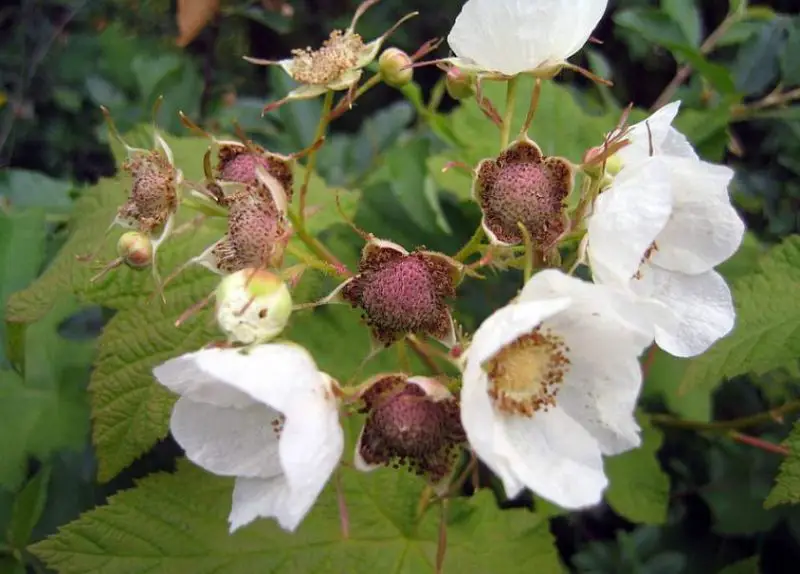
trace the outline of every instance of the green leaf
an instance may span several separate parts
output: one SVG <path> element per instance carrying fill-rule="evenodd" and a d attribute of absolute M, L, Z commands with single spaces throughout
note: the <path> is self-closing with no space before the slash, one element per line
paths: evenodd
<path fill-rule="evenodd" d="M 777 19 L 764 25 L 760 33 L 743 45 L 740 49 L 733 67 L 737 90 L 745 95 L 754 95 L 762 92 L 775 81 L 779 74 L 779 58 L 785 44 L 785 22 Z"/>
<path fill-rule="evenodd" d="M 8 529 L 8 540 L 13 549 L 22 550 L 30 540 L 31 534 L 43 511 L 47 497 L 47 493 L 51 475 L 51 469 L 48 465 L 40 469 L 27 483 L 15 498 L 12 510 L 11 520 Z"/>
<path fill-rule="evenodd" d="M 226 519 L 230 507 L 232 481 L 210 475 L 181 460 L 176 474 L 156 474 L 141 480 L 136 488 L 111 497 L 108 505 L 94 510 L 60 530 L 58 534 L 29 548 L 34 554 L 61 574 L 75 574 L 93 571 L 158 574 L 172 572 L 208 572 L 213 569 L 232 574 L 259 571 L 279 573 L 364 572 L 388 571 L 399 573 L 434 572 L 438 538 L 438 519 L 435 506 L 418 518 L 417 511 L 423 483 L 404 471 L 380 470 L 370 474 L 342 471 L 342 484 L 349 515 L 350 537 L 343 540 L 335 489 L 328 487 L 294 535 L 281 531 L 272 520 L 261 520 L 229 536 Z M 547 574 L 563 571 L 546 520 L 524 509 L 499 511 L 491 494 L 485 491 L 470 500 L 452 500 L 447 516 L 447 549 L 444 572 L 530 572 L 531 563 L 536 565 L 536 573 Z"/>
<path fill-rule="evenodd" d="M 783 444 L 789 449 L 789 454 L 781 464 L 775 485 L 769 494 L 764 504 L 766 508 L 771 508 L 781 504 L 795 504 L 800 503 L 800 420 L 794 426 L 789 436 Z"/>
<path fill-rule="evenodd" d="M 672 20 L 678 24 L 684 35 L 689 41 L 692 46 L 697 47 L 700 45 L 701 37 L 701 29 L 702 23 L 698 7 L 695 0 L 661 0 L 661 8 Z"/>
<path fill-rule="evenodd" d="M 13 211 L 8 214 L 0 214 L 0 278 L 0 303 L 5 304 L 9 295 L 15 291 L 24 287 L 37 276 L 45 258 L 46 232 L 44 213 L 36 208 L 19 212 Z M 0 327 L 0 366 L 2 366 L 4 354 L 7 347 L 5 321 Z"/>
<path fill-rule="evenodd" d="M 67 212 L 72 204 L 69 193 L 73 186 L 70 182 L 52 178 L 42 173 L 23 169 L 4 169 L 0 174 L 0 196 L 8 200 L 13 208 L 40 207 L 52 212 Z"/>
<path fill-rule="evenodd" d="M 662 470 L 656 455 L 661 446 L 663 439 L 662 432 L 655 428 L 643 417 L 639 417 L 639 422 L 642 429 L 642 444 L 638 449 L 606 459 L 606 471 L 610 483 L 606 493 L 606 500 L 617 513 L 633 522 L 651 524 L 663 524 L 666 520 L 667 509 L 669 501 L 669 478 Z"/>
<path fill-rule="evenodd" d="M 800 85 L 800 62 L 797 57 L 800 52 L 800 18 L 794 18 L 789 33 L 788 38 L 782 52 L 780 61 L 781 65 L 782 83 L 788 86 L 795 86 Z"/>
<path fill-rule="evenodd" d="M 93 352 L 92 343 L 63 339 L 57 331 L 58 325 L 78 309 L 71 297 L 65 296 L 42 321 L 28 327 L 26 336 L 25 376 L 24 380 L 16 372 L 0 370 L 0 418 L 3 422 L 3 431 L 0 435 L 0 484 L 13 489 L 23 479 L 28 455 L 44 458 L 53 451 L 63 448 L 79 449 L 83 447 L 88 431 L 88 406 L 85 394 L 85 385 Z"/>
<path fill-rule="evenodd" d="M 644 390 L 644 394 L 649 397 L 657 397 L 664 401 L 669 410 L 685 419 L 707 422 L 711 419 L 711 396 L 713 389 L 705 386 L 692 388 L 685 392 L 679 392 L 680 382 L 689 364 L 687 360 L 674 357 L 656 347 L 652 359 L 648 359 L 649 365 Z"/>
<path fill-rule="evenodd" d="M 785 294 L 800 292 L 800 236 L 791 236 L 780 245 L 770 250 L 761 261 L 759 271 L 734 281 L 732 287 L 737 315 L 736 325 L 732 333 L 712 346 L 708 351 L 690 362 L 681 382 L 681 391 L 700 386 L 714 387 L 720 380 L 751 372 L 763 373 L 795 360 L 800 352 L 800 300 Z"/>
<path fill-rule="evenodd" d="M 662 46 L 671 45 L 675 46 L 688 45 L 689 41 L 676 21 L 663 11 L 655 8 L 645 7 L 639 7 L 620 10 L 614 14 L 613 19 L 617 25 L 638 33 L 649 41 Z"/>

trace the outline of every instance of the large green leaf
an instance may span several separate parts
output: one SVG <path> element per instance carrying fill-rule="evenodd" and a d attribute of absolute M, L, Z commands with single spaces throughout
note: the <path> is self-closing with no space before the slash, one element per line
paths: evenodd
<path fill-rule="evenodd" d="M 0 370 L 0 418 L 3 422 L 3 431 L 0 435 L 0 484 L 13 489 L 24 476 L 28 456 L 33 455 L 43 458 L 57 449 L 66 448 L 78 449 L 83 447 L 88 431 L 88 406 L 85 394 L 85 385 L 94 349 L 90 342 L 63 339 L 57 332 L 58 325 L 77 310 L 71 296 L 61 298 L 45 319 L 30 327 L 25 334 L 24 379 L 14 371 Z"/>
<path fill-rule="evenodd" d="M 638 449 L 606 459 L 606 470 L 610 484 L 606 494 L 607 501 L 616 512 L 633 522 L 652 524 L 660 524 L 665 522 L 669 498 L 669 478 L 662 470 L 656 455 L 663 441 L 663 433 L 650 425 L 644 418 L 640 416 L 639 421 L 642 428 L 642 445 Z"/>
<path fill-rule="evenodd" d="M 207 474 L 182 460 L 175 474 L 154 474 L 139 482 L 137 488 L 115 495 L 106 506 L 93 510 L 60 530 L 56 536 L 30 547 L 32 552 L 61 574 L 97 572 L 125 574 L 223 571 L 230 574 L 267 571 L 276 573 L 375 572 L 434 572 L 439 532 L 436 506 L 418 516 L 422 481 L 404 471 L 381 470 L 368 474 L 342 470 L 342 486 L 348 510 L 350 535 L 346 540 L 341 534 L 338 503 L 333 486 L 326 490 L 295 534 L 284 533 L 270 520 L 261 520 L 230 536 L 227 531 L 226 517 L 230 507 L 232 481 Z M 453 500 L 448 511 L 445 572 L 530 572 L 532 567 L 540 574 L 562 572 L 547 521 L 525 509 L 499 511 L 490 493 L 483 491 L 471 500 Z"/>
<path fill-rule="evenodd" d="M 770 251 L 761 259 L 759 271 L 734 281 L 732 290 L 736 304 L 737 318 L 735 329 L 729 336 L 719 341 L 708 351 L 690 362 L 682 379 L 681 388 L 686 390 L 698 386 L 713 386 L 723 379 L 752 372 L 763 373 L 794 361 L 800 354 L 800 300 L 787 294 L 800 292 L 800 236 L 792 236 Z"/>
<path fill-rule="evenodd" d="M 800 421 L 795 424 L 791 433 L 784 444 L 789 450 L 789 456 L 782 462 L 774 487 L 765 501 L 765 507 L 771 508 L 780 504 L 796 504 L 800 502 Z"/>

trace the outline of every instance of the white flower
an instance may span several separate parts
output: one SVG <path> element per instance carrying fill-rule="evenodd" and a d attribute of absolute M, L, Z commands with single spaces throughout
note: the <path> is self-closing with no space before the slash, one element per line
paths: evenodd
<path fill-rule="evenodd" d="M 699 354 L 730 331 L 734 325 L 735 313 L 730 292 L 724 280 L 713 268 L 737 252 L 744 233 L 744 224 L 731 204 L 727 189 L 733 175 L 731 168 L 700 161 L 685 137 L 669 125 L 679 109 L 676 103 L 663 108 L 633 128 L 627 137 L 632 143 L 618 152 L 623 167 L 609 188 L 599 195 L 588 223 L 588 255 L 595 282 L 628 286 L 641 297 L 651 298 L 664 304 L 664 311 L 655 324 L 655 341 L 662 349 L 676 356 L 687 357 Z"/>
<path fill-rule="evenodd" d="M 457 18 L 447 38 L 450 47 L 457 57 L 448 61 L 464 69 L 475 69 L 511 76 L 526 72 L 542 71 L 560 66 L 572 55 L 583 47 L 606 10 L 607 0 L 467 0 Z"/>
<path fill-rule="evenodd" d="M 180 395 L 172 414 L 170 428 L 175 439 L 186 451 L 187 459 L 215 474 L 236 477 L 229 523 L 232 532 L 259 517 L 275 517 L 283 529 L 294 531 L 315 502 L 341 458 L 344 440 L 331 378 L 318 370 L 311 356 L 301 347 L 288 343 L 263 345 L 253 348 L 246 354 L 236 349 L 208 349 L 190 353 L 168 361 L 153 370 L 159 382 Z"/>
<path fill-rule="evenodd" d="M 565 508 L 581 508 L 598 503 L 607 484 L 601 455 L 617 454 L 639 446 L 640 438 L 634 411 L 642 380 L 638 357 L 653 340 L 648 304 L 638 304 L 628 292 L 582 281 L 555 270 L 540 271 L 526 284 L 517 301 L 495 312 L 480 326 L 464 356 L 463 388 L 461 394 L 462 422 L 469 441 L 477 455 L 501 478 L 508 496 L 513 498 L 525 487 Z"/>

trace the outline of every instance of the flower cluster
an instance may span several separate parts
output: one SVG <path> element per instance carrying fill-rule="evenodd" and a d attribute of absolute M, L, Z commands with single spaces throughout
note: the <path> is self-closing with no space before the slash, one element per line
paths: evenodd
<path fill-rule="evenodd" d="M 701 160 L 683 135 L 671 126 L 680 104 L 669 104 L 640 123 L 600 135 L 581 163 L 546 154 L 527 134 L 538 92 L 517 140 L 509 141 L 513 113 L 497 118 L 501 136 L 497 154 L 471 166 L 473 199 L 483 215 L 470 242 L 454 255 L 404 247 L 357 229 L 366 239 L 358 269 L 351 273 L 305 226 L 307 178 L 329 122 L 344 108 L 332 106 L 332 93 L 345 90 L 344 109 L 379 80 L 397 87 L 411 80 L 414 62 L 438 45 L 433 41 L 411 56 L 389 47 L 379 59 L 379 72 L 356 89 L 366 64 L 375 58 L 388 33 L 367 44 L 353 31 L 360 14 L 377 0 L 362 4 L 346 32 L 334 32 L 321 48 L 301 50 L 278 64 L 302 84 L 286 100 L 326 95 L 317 143 L 297 154 L 282 157 L 251 142 L 212 140 L 217 164 L 206 154 L 204 182 L 183 182 L 167 147 L 157 135 L 155 151 L 131 150 L 132 195 L 114 219 L 153 239 L 151 252 L 128 236 L 125 256 L 140 267 L 168 235 L 178 204 L 227 219 L 227 233 L 190 261 L 223 276 L 215 293 L 217 322 L 228 340 L 169 360 L 153 370 L 157 380 L 180 397 L 172 413 L 170 430 L 190 460 L 215 474 L 236 477 L 229 522 L 232 531 L 260 517 L 274 517 L 285 530 L 296 529 L 342 461 L 345 445 L 342 415 L 364 415 L 351 461 L 357 471 L 404 467 L 428 482 L 442 498 L 459 488 L 467 452 L 497 475 L 510 498 L 528 489 L 566 509 L 580 509 L 599 503 L 607 485 L 603 459 L 635 448 L 642 442 L 634 411 L 643 382 L 640 356 L 654 344 L 681 358 L 699 354 L 731 330 L 735 318 L 730 291 L 714 267 L 736 252 L 745 228 L 727 196 L 732 170 Z M 535 77 L 535 89 L 565 68 L 578 68 L 566 61 L 584 45 L 606 9 L 604 0 L 467 0 L 447 39 L 456 56 L 434 61 L 446 69 L 447 90 L 457 98 L 475 97 L 492 118 L 479 84 L 486 80 L 507 82 L 510 107 L 520 74 Z M 388 346 L 406 344 L 440 372 L 392 372 L 375 375 L 358 384 L 343 384 L 321 370 L 308 350 L 280 336 L 293 315 L 336 300 L 358 308 L 374 342 L 371 356 Z M 481 277 L 478 268 L 522 269 L 525 281 L 516 297 L 495 310 L 471 335 L 456 327 L 452 306 L 463 280 Z M 338 288 L 322 300 L 297 304 L 290 289 L 306 266 L 342 277 Z M 306 178 L 294 192 L 293 162 L 308 156 Z M 286 267 L 283 253 L 303 243 L 301 263 Z M 578 202 L 567 201 L 579 189 Z"/>

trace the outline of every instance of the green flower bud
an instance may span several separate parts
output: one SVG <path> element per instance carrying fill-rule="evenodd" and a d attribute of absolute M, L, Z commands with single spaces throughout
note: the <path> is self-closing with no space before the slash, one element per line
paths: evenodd
<path fill-rule="evenodd" d="M 379 68 L 381 76 L 384 82 L 389 85 L 396 88 L 400 88 L 408 84 L 413 79 L 413 69 L 409 67 L 412 63 L 410 57 L 403 51 L 394 47 L 390 47 L 383 51 L 378 60 Z"/>
<path fill-rule="evenodd" d="M 474 75 L 467 73 L 454 65 L 447 72 L 445 82 L 446 89 L 451 98 L 458 100 L 466 99 L 474 95 L 476 91 L 476 84 Z"/>
<path fill-rule="evenodd" d="M 117 245 L 117 252 L 121 260 L 128 266 L 134 269 L 143 269 L 151 265 L 153 260 L 153 246 L 152 242 L 148 236 L 138 231 L 130 231 L 123 234 L 119 239 Z"/>
<path fill-rule="evenodd" d="M 262 343 L 275 338 L 284 330 L 292 311 L 292 298 L 287 286 L 278 276 L 266 270 L 248 268 L 236 272 L 223 278 L 216 291 L 216 318 L 219 326 L 226 334 L 231 342 L 246 344 Z"/>

